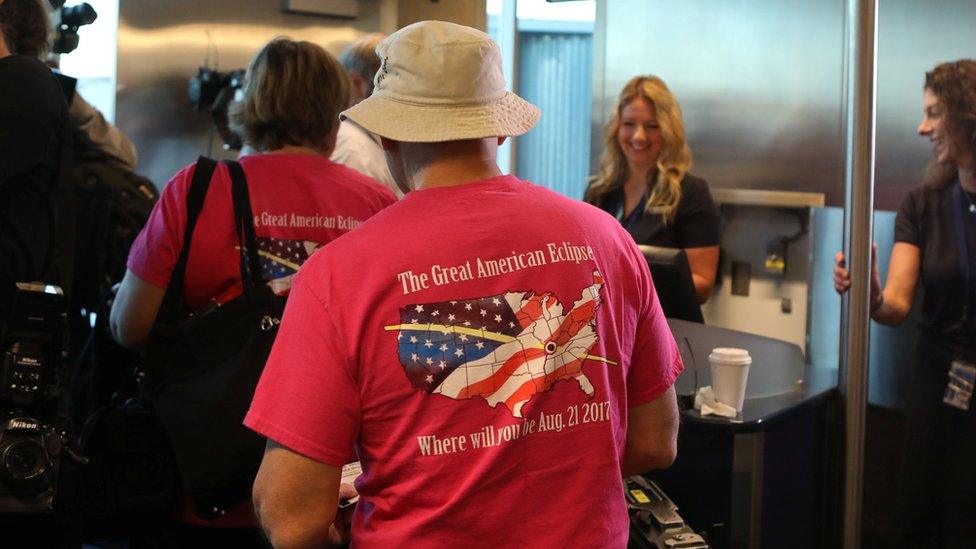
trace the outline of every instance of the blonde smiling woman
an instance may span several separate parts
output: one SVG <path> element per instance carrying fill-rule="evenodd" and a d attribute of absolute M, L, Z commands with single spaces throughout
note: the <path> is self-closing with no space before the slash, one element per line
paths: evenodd
<path fill-rule="evenodd" d="M 681 108 L 662 80 L 653 76 L 639 76 L 630 80 L 621 92 L 615 111 L 607 124 L 600 173 L 592 180 L 584 199 L 615 216 L 639 244 L 684 249 L 687 255 L 699 303 L 707 301 L 715 281 L 719 252 L 718 217 L 706 182 L 688 173 L 692 163 L 692 154 L 686 142 Z"/>

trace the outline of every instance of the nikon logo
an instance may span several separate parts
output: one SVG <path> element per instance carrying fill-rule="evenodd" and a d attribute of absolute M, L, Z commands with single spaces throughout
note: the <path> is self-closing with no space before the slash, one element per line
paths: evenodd
<path fill-rule="evenodd" d="M 36 421 L 25 419 L 12 419 L 9 423 L 9 429 L 24 429 L 35 430 L 39 429 L 39 425 Z"/>

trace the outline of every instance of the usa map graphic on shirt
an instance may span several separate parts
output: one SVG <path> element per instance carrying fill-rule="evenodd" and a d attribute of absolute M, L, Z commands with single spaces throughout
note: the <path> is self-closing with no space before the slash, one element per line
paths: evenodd
<path fill-rule="evenodd" d="M 301 266 L 321 244 L 305 240 L 297 240 L 279 239 L 272 237 L 255 237 L 262 270 L 262 276 L 276 293 L 285 293 L 291 286 L 291 280 Z"/>
<path fill-rule="evenodd" d="M 584 361 L 591 360 L 612 364 L 616 363 L 589 353 L 598 340 L 596 332 L 596 312 L 602 301 L 600 294 L 604 281 L 599 272 L 593 271 L 593 285 L 584 288 L 580 297 L 567 312 L 552 292 L 512 291 L 498 295 L 471 299 L 410 305 L 400 310 L 400 325 L 386 326 L 387 331 L 398 331 L 398 356 L 412 386 L 429 394 L 437 394 L 458 400 L 484 398 L 492 408 L 501 403 L 516 417 L 522 417 L 522 407 L 535 396 L 547 391 L 558 381 L 573 380 L 586 395 L 594 395 L 593 386 L 582 370 Z"/>

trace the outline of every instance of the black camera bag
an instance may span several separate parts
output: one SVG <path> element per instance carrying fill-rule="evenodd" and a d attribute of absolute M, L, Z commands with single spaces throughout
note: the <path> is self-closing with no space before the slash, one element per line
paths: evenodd
<path fill-rule="evenodd" d="M 188 213 L 183 247 L 173 272 L 144 356 L 147 385 L 154 410 L 169 435 L 184 485 L 190 493 L 197 513 L 204 518 L 219 517 L 230 507 L 249 498 L 252 485 L 264 451 L 265 439 L 243 426 L 242 422 L 275 338 L 286 299 L 273 293 L 262 278 L 246 181 L 241 165 L 228 160 L 239 248 L 243 294 L 229 301 L 188 315 L 183 300 L 184 280 L 191 240 L 211 178 L 194 177 L 187 199 Z M 213 171 L 213 160 L 201 157 L 195 169 Z"/>
<path fill-rule="evenodd" d="M 75 181 L 74 196 L 76 211 L 80 213 L 76 221 L 76 256 L 85 260 L 75 269 L 72 300 L 72 314 L 77 316 L 79 311 L 95 311 L 104 295 L 124 274 L 129 251 L 134 240 L 147 221 L 159 195 L 151 181 L 127 169 L 112 157 L 77 138 L 72 168 Z M 71 328 L 82 335 L 88 334 L 76 324 Z M 81 321 L 87 320 L 82 313 Z"/>
<path fill-rule="evenodd" d="M 147 400 L 143 398 L 137 381 L 140 368 L 139 354 L 117 345 L 108 332 L 108 318 L 115 292 L 113 287 L 104 297 L 97 310 L 96 323 L 72 371 L 69 392 L 73 445 L 88 463 L 67 462 L 65 476 L 67 485 L 66 504 L 77 521 L 79 530 L 87 540 L 127 536 L 147 530 L 167 517 L 174 507 L 179 490 L 179 476 L 168 438 Z"/>

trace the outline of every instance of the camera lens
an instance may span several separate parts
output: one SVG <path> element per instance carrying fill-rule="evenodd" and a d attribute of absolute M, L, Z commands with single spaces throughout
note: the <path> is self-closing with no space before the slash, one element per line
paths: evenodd
<path fill-rule="evenodd" d="M 38 479 L 47 469 L 47 454 L 45 448 L 36 440 L 16 440 L 4 446 L 0 451 L 0 470 L 11 482 L 22 483 L 28 482 Z"/>
<path fill-rule="evenodd" d="M 78 5 L 62 8 L 61 24 L 70 27 L 79 27 L 93 23 L 97 19 L 97 14 L 93 7 L 87 3 L 83 3 Z"/>

